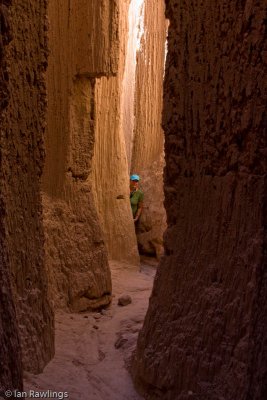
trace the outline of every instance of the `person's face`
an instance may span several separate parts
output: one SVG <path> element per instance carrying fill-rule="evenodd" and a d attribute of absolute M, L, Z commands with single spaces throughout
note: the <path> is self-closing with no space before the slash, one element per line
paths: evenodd
<path fill-rule="evenodd" d="M 138 188 L 138 181 L 130 180 L 130 189 L 133 190 L 137 188 Z"/>

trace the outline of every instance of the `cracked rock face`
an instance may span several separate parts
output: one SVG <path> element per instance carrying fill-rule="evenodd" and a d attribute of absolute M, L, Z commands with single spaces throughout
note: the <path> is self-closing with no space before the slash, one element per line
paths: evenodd
<path fill-rule="evenodd" d="M 98 1 L 81 1 L 78 5 L 74 2 L 50 2 L 48 12 L 50 23 L 49 35 L 50 55 L 47 73 L 48 103 L 48 122 L 45 141 L 46 157 L 43 179 L 43 199 L 44 213 L 46 265 L 49 281 L 49 290 L 55 307 L 68 308 L 74 311 L 82 311 L 107 305 L 111 299 L 111 280 L 104 237 L 96 210 L 91 176 L 96 127 L 96 79 L 113 75 L 118 71 L 118 11 L 117 2 L 112 0 L 108 5 Z"/>
<path fill-rule="evenodd" d="M 11 278 L 9 268 L 8 250 L 6 245 L 7 235 L 6 222 L 5 218 L 6 214 L 6 203 L 3 183 L 6 178 L 2 164 L 1 162 L 0 178 L 1 182 L 0 195 L 0 397 L 3 391 L 10 389 L 22 389 L 22 370 L 21 351 L 19 343 L 18 325 L 16 320 L 15 313 L 14 301 L 11 290 Z M 1 37 L 0 54 L 0 93 L 1 97 L 0 110 L 0 117 L 2 120 L 2 114 L 7 106 L 9 100 L 7 82 L 3 78 L 7 72 L 6 53 L 5 45 L 6 47 L 11 39 L 11 34 L 8 8 L 4 5 L 0 3 L 0 33 Z M 0 159 L 2 162 L 4 148 L 1 136 Z"/>
<path fill-rule="evenodd" d="M 139 338 L 133 366 L 133 375 L 136 383 L 148 399 L 212 399 L 243 400 L 248 398 L 262 400 L 267 396 L 266 378 L 267 368 L 266 335 L 267 329 L 266 227 L 266 126 L 264 122 L 264 68 L 263 61 L 264 47 L 263 36 L 264 6 L 258 2 L 245 2 L 225 1 L 218 3 L 207 0 L 203 2 L 168 0 L 166 13 L 170 21 L 166 73 L 165 77 L 163 122 L 165 134 L 166 167 L 164 181 L 168 229 L 165 235 L 165 255 L 158 269 L 147 315 Z"/>
<path fill-rule="evenodd" d="M 44 266 L 42 212 L 40 192 L 40 176 L 42 172 L 44 157 L 43 140 L 46 106 L 44 75 L 47 63 L 46 20 L 46 1 L 31 2 L 22 0 L 1 1 L 1 44 L 5 49 L 1 48 L 1 65 L 4 69 L 1 79 L 1 88 L 5 87 L 3 98 L 1 92 L 1 101 L 5 108 L 1 115 L 1 264 L 3 278 L 1 285 L 5 291 L 1 297 L 1 321 L 3 325 L 4 333 L 1 350 L 9 350 L 9 360 L 3 359 L 4 366 L 0 370 L 8 381 L 13 374 L 11 388 L 21 386 L 21 364 L 17 333 L 19 333 L 23 364 L 25 369 L 36 373 L 40 372 L 53 355 L 54 350 L 53 335 L 53 314 L 47 295 L 47 279 Z M 13 310 L 8 304 L 15 303 L 16 319 Z M 19 357 L 14 366 L 14 353 Z M 12 295 L 11 296 L 9 278 L 11 278 Z"/>

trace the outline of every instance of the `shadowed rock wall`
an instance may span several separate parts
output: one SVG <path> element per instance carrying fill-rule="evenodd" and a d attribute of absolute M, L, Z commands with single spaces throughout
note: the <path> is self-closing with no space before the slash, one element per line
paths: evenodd
<path fill-rule="evenodd" d="M 3 390 L 12 389 L 22 389 L 22 374 L 21 351 L 19 343 L 18 326 L 16 319 L 14 303 L 11 288 L 10 263 L 8 258 L 7 237 L 8 233 L 7 231 L 6 212 L 7 206 L 6 202 L 4 185 L 7 179 L 6 170 L 7 165 L 4 159 L 4 153 L 6 150 L 4 146 L 4 137 L 2 134 L 3 123 L 2 114 L 3 110 L 7 107 L 9 99 L 8 87 L 8 83 L 5 78 L 7 75 L 6 53 L 5 48 L 11 40 L 11 29 L 9 17 L 9 8 L 0 1 L 0 99 L 1 97 L 0 118 L 1 133 L 0 144 L 0 179 L 1 183 L 0 190 L 0 397 Z"/>
<path fill-rule="evenodd" d="M 144 326 L 139 336 L 133 368 L 135 383 L 145 394 L 145 399 L 262 400 L 267 398 L 267 331 L 266 216 L 266 156 L 267 143 L 264 95 L 264 57 L 266 50 L 264 39 L 264 20 L 265 14 L 263 2 L 253 1 L 187 1 L 167 0 L 167 16 L 170 20 L 163 115 L 165 135 L 166 167 L 164 180 L 168 228 L 165 237 L 165 256 L 159 266 Z"/>
<path fill-rule="evenodd" d="M 20 386 L 21 372 L 20 351 L 18 347 L 17 330 L 18 325 L 23 358 L 23 365 L 25 369 L 36 373 L 41 371 L 46 363 L 50 360 L 54 353 L 53 320 L 52 311 L 47 298 L 47 281 L 44 265 L 44 236 L 42 224 L 42 210 L 40 192 L 40 177 L 43 167 L 44 156 L 43 139 L 46 105 L 44 75 L 47 63 L 47 46 L 45 32 L 46 1 L 36 1 L 15 0 L 3 2 L 9 7 L 9 22 L 13 40 L 5 51 L 6 68 L 2 69 L 1 79 L 6 88 L 0 103 L 6 107 L 1 116 L 1 259 L 1 286 L 1 310 L 4 314 L 1 318 L 1 324 L 4 324 L 4 336 L 0 341 L 4 341 L 1 351 L 9 350 L 9 359 L 1 358 L 1 372 L 8 381 L 13 374 L 13 385 Z M 17 325 L 12 307 L 8 306 L 11 302 L 9 276 L 11 276 L 13 298 L 16 310 Z M 7 22 L 1 14 L 1 31 Z M 2 5 L 0 9 L 6 13 L 7 9 Z M 9 335 L 10 344 L 6 343 Z M 14 357 L 18 358 L 14 364 Z"/>
<path fill-rule="evenodd" d="M 128 16 L 129 2 L 120 2 L 120 29 L 119 33 L 120 41 L 119 67 L 117 76 L 113 77 L 97 79 L 95 88 L 96 92 L 96 128 L 93 167 L 94 196 L 104 233 L 105 239 L 108 249 L 109 257 L 112 259 L 122 260 L 134 264 L 139 263 L 139 257 L 136 240 L 129 199 L 129 180 L 125 141 L 122 129 L 122 95 L 123 91 L 122 82 L 125 65 L 125 55 L 128 36 Z M 129 113 L 127 117 L 131 118 L 133 116 Z"/>
<path fill-rule="evenodd" d="M 50 2 L 49 9 L 50 28 L 49 32 L 50 54 L 47 76 L 48 88 L 48 121 L 45 145 L 46 149 L 46 161 L 43 182 L 44 217 L 46 234 L 46 263 L 49 276 L 51 296 L 56 307 L 70 307 L 74 312 L 109 304 L 111 293 L 111 282 L 106 250 L 92 193 L 91 172 L 95 133 L 95 82 L 97 77 L 114 75 L 118 69 L 118 24 L 119 12 L 117 1 L 113 0 L 108 2 L 95 0 L 90 2 L 84 0 L 79 2 L 62 0 L 57 2 Z"/>
<path fill-rule="evenodd" d="M 133 145 L 132 155 L 130 166 L 132 173 L 138 173 L 141 177 L 141 186 L 145 195 L 143 212 L 138 224 L 137 233 L 138 246 L 141 253 L 155 255 L 159 256 L 162 252 L 163 238 L 163 233 L 166 227 L 166 215 L 163 203 L 164 198 L 163 191 L 163 169 L 164 165 L 163 142 L 163 132 L 161 126 L 161 121 L 163 97 L 163 82 L 165 54 L 166 31 L 165 8 L 164 0 L 146 0 L 144 11 L 144 32 L 141 41 L 141 46 L 137 54 L 136 80 L 135 91 L 135 99 Z"/>

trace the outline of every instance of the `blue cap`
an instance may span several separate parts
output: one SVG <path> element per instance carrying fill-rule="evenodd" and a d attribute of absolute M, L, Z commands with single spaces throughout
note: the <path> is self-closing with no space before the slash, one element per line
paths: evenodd
<path fill-rule="evenodd" d="M 133 181 L 139 181 L 140 179 L 140 177 L 138 175 L 134 174 L 130 176 L 130 180 Z"/>

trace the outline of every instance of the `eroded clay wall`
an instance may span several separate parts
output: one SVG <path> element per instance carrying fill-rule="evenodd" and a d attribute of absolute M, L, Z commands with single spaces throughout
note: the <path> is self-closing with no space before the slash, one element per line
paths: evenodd
<path fill-rule="evenodd" d="M 267 397 L 266 376 L 267 369 L 266 338 L 267 327 L 266 314 L 267 295 L 266 254 L 266 131 L 264 93 L 264 56 L 265 52 L 264 31 L 264 2 L 209 1 L 187 1 L 167 0 L 167 16 L 170 20 L 163 115 L 165 135 L 166 167 L 164 179 L 168 228 L 165 238 L 165 256 L 158 269 L 147 315 L 139 339 L 133 369 L 136 384 L 146 392 L 146 399 L 189 399 L 262 400 Z"/>
<path fill-rule="evenodd" d="M 133 222 L 129 199 L 129 180 L 125 141 L 122 128 L 123 114 L 122 109 L 123 77 L 125 65 L 125 56 L 128 37 L 128 17 L 129 1 L 120 2 L 120 29 L 119 33 L 120 43 L 119 67 L 117 76 L 113 77 L 97 79 L 95 88 L 96 92 L 96 122 L 95 143 L 93 163 L 93 172 L 94 194 L 109 255 L 110 259 L 122 260 L 134 264 L 138 263 L 139 259 Z M 134 114 L 130 110 L 126 117 L 130 120 Z"/>
<path fill-rule="evenodd" d="M 7 181 L 6 169 L 7 165 L 4 159 L 4 154 L 6 150 L 6 143 L 4 144 L 4 138 L 2 134 L 3 123 L 2 114 L 8 104 L 9 98 L 7 83 L 4 76 L 7 76 L 6 47 L 12 38 L 11 33 L 11 28 L 9 16 L 9 8 L 1 2 L 0 5 L 0 82 L 0 96 L 1 100 L 0 113 L 1 139 L 0 137 L 0 205 L 0 396 L 3 391 L 10 389 L 22 389 L 22 374 L 21 351 L 19 343 L 18 325 L 16 319 L 15 313 L 14 300 L 11 289 L 11 282 L 10 265 L 8 257 L 7 238 L 8 233 L 7 231 L 6 210 L 7 207 L 5 194 Z"/>
<path fill-rule="evenodd" d="M 163 164 L 163 132 L 161 128 L 162 96 L 162 91 L 164 67 L 164 56 L 166 32 L 166 22 L 164 14 L 164 2 L 132 0 L 120 3 L 120 30 L 119 34 L 120 44 L 119 71 L 116 77 L 96 79 L 96 136 L 93 163 L 93 169 L 94 195 L 110 258 L 136 263 L 139 258 L 136 245 L 136 239 L 129 201 L 129 171 L 136 172 L 142 176 L 142 185 L 144 189 L 146 198 L 145 205 L 137 236 L 139 243 L 140 250 L 152 255 L 161 255 L 163 232 L 166 226 L 163 202 L 163 182 L 162 178 Z M 137 51 L 140 44 L 140 35 L 143 35 L 141 50 Z"/>
<path fill-rule="evenodd" d="M 17 331 L 18 325 L 23 358 L 24 369 L 35 373 L 40 372 L 53 355 L 54 351 L 53 322 L 52 310 L 47 298 L 47 279 L 44 267 L 44 235 L 42 223 L 42 210 L 40 192 L 40 177 L 43 168 L 44 154 L 43 140 L 46 104 L 44 74 L 47 63 L 46 20 L 46 1 L 13 0 L 2 2 L 8 5 L 8 9 L 2 5 L 1 30 L 9 23 L 12 40 L 5 52 L 6 67 L 1 75 L 6 89 L 0 103 L 6 107 L 1 116 L 1 259 L 1 281 L 4 285 L 1 291 L 1 315 L 1 324 L 4 329 L 4 344 L 1 337 L 1 351 L 9 350 L 8 360 L 1 357 L 1 372 L 8 381 L 13 374 L 13 386 L 20 386 L 21 376 L 20 349 L 18 348 Z M 11 276 L 12 291 L 16 312 L 17 324 L 14 311 L 10 306 L 11 300 L 10 295 L 9 276 Z M 6 344 L 8 336 L 11 344 Z M 14 357 L 18 358 L 14 364 Z"/>
<path fill-rule="evenodd" d="M 130 166 L 132 157 L 132 153 L 134 134 L 134 125 L 135 115 L 134 111 L 135 101 L 136 65 L 136 54 L 140 47 L 140 43 L 144 28 L 144 12 L 145 4 L 144 0 L 131 0 L 129 5 L 128 18 L 128 34 L 125 58 L 125 66 L 123 76 L 121 101 L 122 117 L 122 129 L 124 134 L 128 164 L 128 171 L 130 175 Z"/>
<path fill-rule="evenodd" d="M 119 8 L 116 0 L 106 1 L 69 1 L 49 2 L 49 35 L 50 53 L 47 75 L 48 97 L 48 121 L 45 140 L 46 160 L 43 178 L 43 189 L 44 217 L 46 237 L 46 264 L 49 277 L 51 296 L 56 307 L 68 307 L 75 312 L 108 304 L 111 297 L 111 281 L 107 258 L 107 254 L 92 192 L 91 173 L 96 121 L 95 104 L 95 83 L 97 77 L 114 75 L 118 69 L 118 28 Z"/>
<path fill-rule="evenodd" d="M 139 249 L 141 253 L 156 255 L 159 257 L 162 252 L 163 237 L 163 233 L 166 227 L 166 215 L 163 203 L 164 198 L 163 191 L 163 170 L 164 166 L 163 141 L 163 131 L 161 125 L 161 121 L 163 97 L 163 82 L 165 55 L 166 32 L 167 28 L 165 16 L 165 5 L 164 0 L 145 0 L 144 5 L 144 30 L 141 42 L 141 46 L 137 54 L 137 58 L 135 92 L 134 123 L 133 138 L 133 146 L 130 163 L 130 167 L 131 173 L 136 173 L 140 175 L 141 179 L 141 187 L 145 195 L 143 212 L 137 228 L 137 237 Z M 129 141 L 129 135 L 125 131 L 127 141 Z"/>

